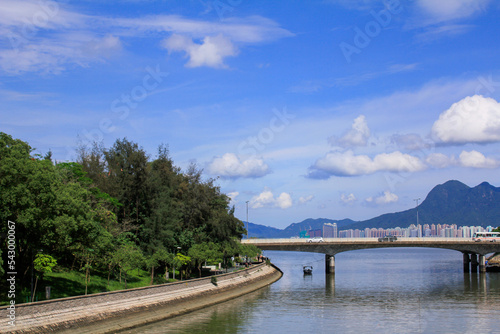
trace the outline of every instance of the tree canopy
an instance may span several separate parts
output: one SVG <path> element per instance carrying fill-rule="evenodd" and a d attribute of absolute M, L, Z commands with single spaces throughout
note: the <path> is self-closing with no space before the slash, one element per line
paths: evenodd
<path fill-rule="evenodd" d="M 22 273 L 21 282 L 26 285 L 35 254 L 42 253 L 57 260 L 58 266 L 89 271 L 98 268 L 111 271 L 118 269 L 126 276 L 127 271 L 137 267 L 149 267 L 153 276 L 155 268 L 182 267 L 199 268 L 201 262 L 222 259 L 230 253 L 238 252 L 238 243 L 245 231 L 243 223 L 234 216 L 234 207 L 230 207 L 228 198 L 215 183 L 213 179 L 203 179 L 201 170 L 192 164 L 185 173 L 174 165 L 166 145 L 160 145 L 154 159 L 139 145 L 124 138 L 116 140 L 112 147 L 107 148 L 96 142 L 90 147 L 80 146 L 77 162 L 53 162 L 51 151 L 44 156 L 33 153 L 34 149 L 27 143 L 0 132 L 0 215 L 2 236 L 6 236 L 8 220 L 16 222 L 16 249 L 19 265 L 18 272 Z M 4 239 L 2 256 L 6 256 Z M 209 248 L 220 253 L 209 252 Z"/>

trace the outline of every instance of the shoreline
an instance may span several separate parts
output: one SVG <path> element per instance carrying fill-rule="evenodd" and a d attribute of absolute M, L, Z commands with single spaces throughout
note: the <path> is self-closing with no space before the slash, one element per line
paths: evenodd
<path fill-rule="evenodd" d="M 276 266 L 262 263 L 240 271 L 215 276 L 218 283 L 213 284 L 210 277 L 133 289 L 116 291 L 84 296 L 71 297 L 39 302 L 22 304 L 16 307 L 16 326 L 9 326 L 8 321 L 8 311 L 7 307 L 0 308 L 0 316 L 3 320 L 0 324 L 0 332 L 19 333 L 74 333 L 76 329 L 81 333 L 110 333 L 135 327 L 187 313 L 212 305 L 226 301 L 254 291 L 273 283 L 281 278 L 282 272 Z"/>

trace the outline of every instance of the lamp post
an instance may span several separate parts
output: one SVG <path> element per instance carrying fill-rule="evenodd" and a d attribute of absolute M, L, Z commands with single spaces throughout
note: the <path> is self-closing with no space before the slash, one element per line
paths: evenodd
<path fill-rule="evenodd" d="M 421 199 L 419 198 L 413 200 L 416 201 L 416 207 L 417 223 L 417 228 L 419 224 L 418 208 L 418 201 Z"/>
<path fill-rule="evenodd" d="M 246 217 L 247 223 L 247 240 L 249 237 L 249 231 L 248 233 L 249 227 L 248 212 L 248 205 L 249 201 L 246 201 L 246 213 L 247 219 Z"/>

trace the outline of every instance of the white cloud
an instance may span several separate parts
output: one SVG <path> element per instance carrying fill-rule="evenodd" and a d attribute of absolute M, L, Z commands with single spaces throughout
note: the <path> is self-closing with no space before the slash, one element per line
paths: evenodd
<path fill-rule="evenodd" d="M 72 11 L 69 6 L 52 1 L 17 1 L 5 0 L 0 3 L 0 31 L 5 41 L 0 40 L 0 69 L 9 74 L 19 74 L 25 72 L 60 73 L 70 64 L 86 67 L 90 62 L 99 61 L 112 50 L 117 51 L 122 48 L 119 39 L 110 35 L 103 37 L 98 34 L 88 32 L 88 22 L 91 17 Z"/>
<path fill-rule="evenodd" d="M 270 172 L 268 166 L 262 159 L 252 158 L 241 161 L 234 153 L 227 153 L 220 157 L 215 157 L 208 165 L 208 172 L 214 175 L 218 175 L 224 178 L 255 178 L 264 176 Z"/>
<path fill-rule="evenodd" d="M 119 53 L 123 47 L 120 38 L 112 35 L 107 35 L 103 37 L 97 37 L 90 33 L 64 33 L 52 38 L 37 38 L 31 41 L 19 44 L 16 48 L 0 48 L 0 68 L 5 72 L 11 74 L 20 74 L 26 72 L 33 72 L 57 74 L 63 72 L 69 66 L 75 66 L 86 67 L 95 62 L 101 62 L 115 54 Z"/>
<path fill-rule="evenodd" d="M 478 95 L 465 98 L 453 104 L 449 109 L 442 113 L 432 127 L 431 134 L 434 139 L 438 142 L 449 144 L 478 143 L 496 142 L 500 141 L 500 104 L 492 98 L 488 98 Z"/>
<path fill-rule="evenodd" d="M 83 54 L 87 56 L 101 58 L 109 58 L 114 54 L 122 50 L 122 43 L 119 37 L 109 34 L 101 38 L 94 39 L 88 42 L 83 44 L 82 49 Z"/>
<path fill-rule="evenodd" d="M 417 3 L 418 7 L 435 20 L 440 21 L 446 21 L 468 17 L 478 12 L 486 10 L 485 9 L 491 0 L 438 0 L 440 1 L 432 0 L 418 0 Z"/>
<path fill-rule="evenodd" d="M 310 196 L 301 197 L 299 198 L 299 202 L 300 204 L 304 204 L 311 201 L 314 197 L 313 195 L 308 195 Z"/>
<path fill-rule="evenodd" d="M 394 194 L 389 191 L 384 191 L 383 195 L 373 198 L 375 197 L 370 197 L 366 199 L 366 202 L 371 203 L 379 204 L 380 205 L 392 203 L 397 202 L 399 198 L 396 194 Z"/>
<path fill-rule="evenodd" d="M 262 43 L 294 35 L 273 21 L 259 16 L 235 19 L 228 19 L 223 22 L 213 22 L 186 18 L 175 15 L 156 15 L 134 18 L 112 18 L 101 16 L 80 14 L 70 5 L 52 1 L 28 0 L 24 1 L 2 0 L 0 6 L 0 69 L 9 74 L 17 75 L 26 72 L 52 73 L 57 74 L 63 72 L 70 65 L 85 67 L 96 61 L 101 61 L 113 55 L 126 44 L 121 42 L 129 37 L 148 38 L 164 38 L 166 32 L 173 35 L 162 43 L 168 50 L 186 52 L 189 57 L 188 67 L 207 66 L 217 68 L 225 68 L 224 58 L 238 55 L 238 49 L 235 43 L 244 44 Z M 108 35 L 103 37 L 102 31 L 107 31 Z M 187 36 L 179 40 L 178 35 Z M 197 43 L 192 40 L 201 41 Z"/>
<path fill-rule="evenodd" d="M 370 135 L 370 131 L 369 129 L 364 115 L 361 115 L 355 119 L 350 130 L 345 133 L 341 138 L 331 137 L 330 136 L 329 140 L 332 145 L 338 145 L 345 148 L 353 147 L 358 146 L 367 146 L 367 141 Z"/>
<path fill-rule="evenodd" d="M 162 46 L 170 52 L 177 51 L 184 52 L 190 57 L 186 67 L 195 67 L 206 66 L 216 68 L 224 68 L 228 67 L 224 63 L 224 58 L 231 56 L 236 56 L 239 52 L 229 39 L 221 35 L 213 36 L 215 37 L 208 36 L 204 38 L 202 43 L 198 44 L 188 37 L 175 34 L 162 41 Z"/>
<path fill-rule="evenodd" d="M 79 25 L 85 16 L 68 10 L 65 5 L 55 1 L 23 0 L 25 1 L 11 0 L 2 0 L 0 3 L 0 26 L 16 27 L 20 29 L 11 32 L 19 35 L 16 37 L 29 38 L 36 34 L 38 30 L 42 28 L 53 29 L 57 27 L 69 27 L 72 25 Z"/>
<path fill-rule="evenodd" d="M 270 207 L 278 207 L 282 209 L 288 208 L 292 206 L 292 201 L 291 197 L 288 193 L 282 192 L 276 199 L 273 194 L 270 190 L 264 190 L 261 194 L 255 196 L 250 200 L 250 204 L 252 208 Z"/>
<path fill-rule="evenodd" d="M 344 176 L 353 176 L 371 174 L 381 171 L 394 172 L 415 172 L 425 170 L 426 166 L 419 158 L 397 151 L 390 153 L 383 153 L 377 155 L 372 159 L 366 155 L 355 155 L 351 150 L 344 152 L 333 152 L 327 153 L 325 157 L 317 160 L 312 168 L 313 177 L 315 171 L 323 172 L 329 175 Z"/>
<path fill-rule="evenodd" d="M 227 195 L 230 199 L 233 204 L 236 200 L 236 198 L 239 194 L 239 192 L 228 192 Z"/>
<path fill-rule="evenodd" d="M 259 43 L 276 40 L 281 38 L 294 36 L 294 34 L 285 29 L 281 28 L 275 21 L 259 16 L 231 18 L 216 22 L 191 19 L 176 15 L 158 15 L 138 18 L 120 18 L 111 20 L 109 24 L 131 30 L 128 34 L 138 34 L 133 31 L 146 32 L 164 32 L 189 36 L 196 39 L 201 39 L 207 36 L 215 36 L 221 34 L 233 41 L 237 43 Z"/>
<path fill-rule="evenodd" d="M 463 151 L 459 156 L 459 160 L 461 165 L 465 167 L 482 168 L 496 168 L 500 166 L 500 161 L 490 158 L 485 157 L 483 154 L 474 150 L 469 152 Z"/>
<path fill-rule="evenodd" d="M 448 157 L 447 155 L 440 153 L 433 153 L 428 155 L 426 159 L 426 163 L 436 168 L 445 168 L 449 166 L 457 164 L 454 157 Z"/>
<path fill-rule="evenodd" d="M 354 194 L 352 193 L 351 193 L 347 195 L 345 194 L 341 194 L 341 202 L 345 203 L 346 204 L 350 204 L 356 201 L 357 200 Z"/>

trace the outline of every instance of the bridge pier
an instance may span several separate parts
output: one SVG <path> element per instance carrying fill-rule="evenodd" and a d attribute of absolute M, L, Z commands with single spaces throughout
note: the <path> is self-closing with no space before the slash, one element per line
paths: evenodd
<path fill-rule="evenodd" d="M 335 273 L 335 257 L 336 256 L 332 255 L 325 254 L 325 271 L 327 274 L 331 273 Z"/>
<path fill-rule="evenodd" d="M 470 271 L 470 257 L 469 253 L 464 252 L 463 255 L 463 267 L 464 273 L 469 273 Z"/>
<path fill-rule="evenodd" d="M 481 273 L 485 273 L 486 271 L 486 260 L 484 255 L 479 255 L 479 272 Z"/>
<path fill-rule="evenodd" d="M 471 259 L 471 272 L 477 272 L 478 266 L 478 261 L 477 254 L 472 254 L 470 255 Z"/>

